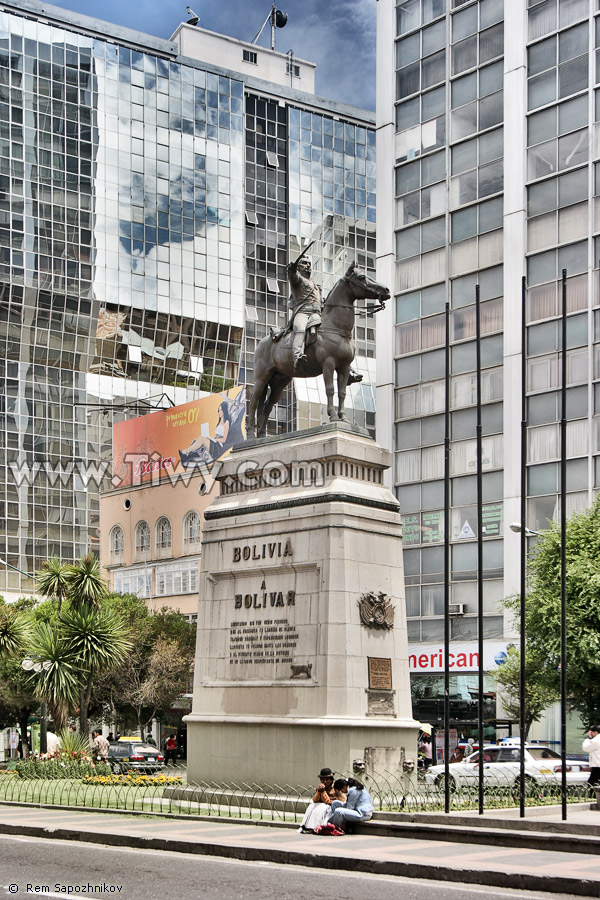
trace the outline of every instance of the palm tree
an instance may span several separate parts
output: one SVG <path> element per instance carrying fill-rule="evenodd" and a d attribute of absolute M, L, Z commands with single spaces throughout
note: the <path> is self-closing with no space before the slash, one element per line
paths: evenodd
<path fill-rule="evenodd" d="M 61 609 L 63 603 L 67 598 L 72 607 L 98 607 L 107 594 L 107 585 L 101 574 L 98 558 L 91 553 L 71 564 L 65 563 L 55 557 L 44 562 L 42 570 L 37 576 L 38 590 L 41 595 L 57 601 L 57 611 L 58 617 L 62 622 Z"/>
<path fill-rule="evenodd" d="M 69 568 L 68 564 L 64 563 L 57 557 L 53 557 L 43 562 L 42 571 L 37 574 L 36 579 L 38 586 L 38 592 L 43 596 L 58 601 L 57 610 L 58 617 L 62 622 L 61 611 L 61 606 L 68 593 L 69 584 L 68 580 Z"/>
<path fill-rule="evenodd" d="M 104 607 L 92 608 L 83 605 L 80 609 L 72 608 L 63 616 L 63 633 L 69 647 L 70 658 L 79 671 L 80 734 L 88 734 L 88 712 L 94 676 L 110 670 L 125 660 L 132 647 L 127 627 L 115 611 Z"/>
<path fill-rule="evenodd" d="M 11 657 L 15 656 L 24 650 L 31 632 L 31 625 L 28 617 L 15 611 L 9 607 L 0 607 L 0 654 L 7 657 Z"/>
<path fill-rule="evenodd" d="M 29 616 L 2 603 L 0 607 L 0 660 L 2 665 L 0 672 L 0 705 L 13 714 L 19 725 L 24 756 L 29 753 L 26 739 L 28 719 L 35 708 L 33 692 L 26 686 L 25 673 L 18 658 L 25 650 L 31 635 L 31 621 Z"/>
<path fill-rule="evenodd" d="M 72 564 L 65 564 L 55 557 L 45 562 L 42 571 L 37 577 L 39 593 L 57 601 L 57 613 L 60 624 L 54 632 L 50 626 L 38 633 L 35 654 L 46 668 L 37 675 L 38 689 L 58 715 L 58 721 L 65 727 L 68 710 L 79 702 L 80 731 L 84 735 L 88 733 L 88 713 L 94 677 L 100 672 L 106 672 L 124 660 L 131 648 L 126 627 L 118 615 L 101 604 L 108 594 L 107 585 L 101 574 L 98 559 L 91 553 Z"/>
<path fill-rule="evenodd" d="M 43 701 L 47 701 L 56 729 L 66 728 L 70 709 L 78 698 L 79 674 L 68 643 L 58 630 L 54 629 L 50 623 L 40 622 L 33 633 L 29 649 L 31 661 L 30 677 L 35 685 L 35 694 Z"/>
<path fill-rule="evenodd" d="M 90 553 L 73 564 L 67 567 L 66 579 L 68 597 L 72 608 L 99 608 L 102 601 L 107 595 L 108 591 L 106 582 L 102 576 L 98 559 Z"/>

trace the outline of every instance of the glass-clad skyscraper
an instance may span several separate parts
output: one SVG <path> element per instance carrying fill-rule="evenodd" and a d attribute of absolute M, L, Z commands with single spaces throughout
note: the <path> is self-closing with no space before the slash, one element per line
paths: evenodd
<path fill-rule="evenodd" d="M 68 561 L 98 547 L 98 494 L 111 469 L 111 425 L 116 419 L 223 390 L 241 381 L 251 385 L 251 353 L 270 325 L 283 324 L 287 298 L 286 263 L 312 239 L 315 269 L 326 290 L 353 258 L 374 272 L 374 131 L 367 113 L 247 74 L 242 67 L 257 54 L 239 43 L 239 57 L 223 55 L 228 68 L 181 55 L 178 41 L 192 26 L 181 26 L 171 42 L 132 32 L 30 0 L 23 10 L 0 2 L 0 368 L 3 427 L 0 431 L 0 592 L 12 596 L 32 590 L 27 576 L 54 554 Z M 355 389 L 356 416 L 374 428 L 373 323 L 363 320 L 357 331 L 364 382 Z M 273 413 L 272 429 L 286 430 L 318 418 L 319 394 L 303 386 L 300 396 L 292 389 Z"/>

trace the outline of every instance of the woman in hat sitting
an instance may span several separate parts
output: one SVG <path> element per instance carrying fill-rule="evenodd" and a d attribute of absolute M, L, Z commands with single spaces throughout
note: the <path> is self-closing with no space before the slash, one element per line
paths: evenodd
<path fill-rule="evenodd" d="M 332 814 L 331 806 L 332 802 L 335 798 L 334 781 L 334 774 L 330 768 L 326 767 L 321 769 L 319 776 L 320 781 L 311 802 L 308 806 L 299 829 L 301 833 L 314 832 L 317 827 L 327 822 Z"/>

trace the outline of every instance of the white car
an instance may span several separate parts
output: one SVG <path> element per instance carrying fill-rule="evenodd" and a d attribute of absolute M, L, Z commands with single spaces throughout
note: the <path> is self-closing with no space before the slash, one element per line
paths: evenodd
<path fill-rule="evenodd" d="M 483 750 L 484 758 L 484 785 L 492 787 L 518 786 L 520 777 L 520 747 L 512 745 L 486 745 Z M 525 746 L 525 778 L 528 783 L 560 785 L 562 768 L 561 755 L 549 747 L 534 744 Z M 454 791 L 457 787 L 474 786 L 478 784 L 479 772 L 479 751 L 468 756 L 461 762 L 450 763 L 450 789 Z M 567 785 L 583 784 L 587 782 L 590 772 L 590 765 L 584 761 L 567 758 Z M 445 770 L 444 764 L 430 767 L 425 774 L 425 782 L 440 788 L 444 788 Z"/>

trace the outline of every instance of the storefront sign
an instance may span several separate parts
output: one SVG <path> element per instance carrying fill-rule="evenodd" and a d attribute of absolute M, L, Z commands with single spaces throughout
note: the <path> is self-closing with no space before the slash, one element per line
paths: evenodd
<path fill-rule="evenodd" d="M 410 672 L 416 674 L 423 674 L 442 673 L 444 669 L 444 646 L 442 642 L 437 644 L 409 644 L 409 664 Z M 477 671 L 479 667 L 479 661 L 478 642 L 451 642 L 449 665 L 450 671 L 461 673 Z M 486 672 L 495 668 L 497 664 L 496 657 L 501 658 L 501 654 L 506 652 L 507 646 L 505 642 L 491 641 L 484 641 L 484 649 L 483 668 Z"/>

